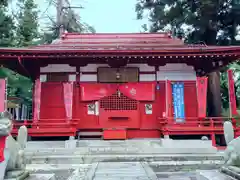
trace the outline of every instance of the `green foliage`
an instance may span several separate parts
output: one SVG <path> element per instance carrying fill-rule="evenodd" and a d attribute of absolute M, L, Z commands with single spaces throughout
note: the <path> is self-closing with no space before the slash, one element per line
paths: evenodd
<path fill-rule="evenodd" d="M 151 32 L 156 32 L 160 30 L 164 30 L 169 25 L 171 29 L 175 36 L 185 37 L 188 43 L 198 43 L 202 42 L 209 45 L 212 44 L 234 44 L 236 41 L 235 37 L 236 33 L 236 28 L 240 21 L 239 14 L 240 6 L 238 2 L 233 0 L 176 0 L 137 0 L 136 8 L 137 16 L 140 20 L 143 16 L 143 14 L 146 10 L 149 12 L 150 20 L 151 24 L 150 29 Z M 221 30 L 221 34 L 217 39 L 217 33 Z"/>
<path fill-rule="evenodd" d="M 41 34 L 39 32 L 39 25 L 38 8 L 34 1 L 35 0 L 17 0 L 17 5 L 19 10 L 16 15 L 9 15 L 8 6 L 9 0 L 0 0 L 0 47 L 23 47 L 41 44 L 46 43 L 50 43 L 59 37 L 59 27 L 53 20 L 49 27 L 48 31 Z M 7 78 L 8 86 L 7 92 L 9 96 L 13 96 L 18 97 L 24 100 L 27 105 L 31 106 L 32 98 L 32 88 L 33 84 L 31 80 L 16 73 L 8 69 L 1 67 L 0 70 L 0 78 Z M 64 21 L 63 25 L 65 29 L 69 32 L 86 32 L 95 33 L 95 29 L 87 24 L 80 21 L 80 17 L 78 17 L 69 9 L 64 15 Z M 36 41 L 40 38 L 40 41 Z"/>
<path fill-rule="evenodd" d="M 7 47 L 12 46 L 15 44 L 13 43 L 14 37 L 14 32 L 15 28 L 13 20 L 14 19 L 5 12 L 7 12 L 7 8 L 6 7 L 7 4 L 4 0 L 1 5 L 1 2 L 0 5 L 0 47 Z"/>
<path fill-rule="evenodd" d="M 39 36 L 38 25 L 38 13 L 37 6 L 34 2 L 34 0 L 19 0 L 19 1 L 18 5 L 21 10 L 18 14 L 17 24 L 17 28 L 16 33 L 18 38 L 17 39 L 17 46 L 21 47 L 33 45 L 35 38 L 36 40 Z"/>
<path fill-rule="evenodd" d="M 207 45 L 233 45 L 240 44 L 235 38 L 237 34 L 237 27 L 240 23 L 240 1 L 234 0 L 171 0 L 137 0 L 136 8 L 135 9 L 137 13 L 137 18 L 141 19 L 146 11 L 149 13 L 150 27 L 150 32 L 166 31 L 167 29 L 172 31 L 173 35 L 182 38 L 184 38 L 186 43 L 195 44 L 203 43 Z M 223 107 L 224 109 L 228 109 L 229 105 L 228 100 L 228 88 L 227 75 L 226 71 L 228 67 L 234 69 L 235 76 L 240 73 L 240 66 L 238 62 L 225 68 L 225 71 L 221 72 L 221 92 Z M 240 99 L 240 77 L 238 77 L 235 86 L 237 99 Z"/>
<path fill-rule="evenodd" d="M 19 47 L 31 45 L 35 38 L 38 37 L 38 32 L 37 7 L 33 0 L 19 0 L 18 5 L 20 10 L 14 20 L 13 16 L 9 15 L 7 7 L 8 5 L 8 1 L 0 1 L 0 47 L 6 47 L 19 46 Z M 31 106 L 32 92 L 32 84 L 31 80 L 16 73 L 8 69 L 1 67 L 0 70 L 0 78 L 7 78 L 8 88 L 7 87 L 8 96 L 14 96 L 23 99 L 25 103 Z"/>
<path fill-rule="evenodd" d="M 32 83 L 30 79 L 20 75 L 6 68 L 2 68 L 4 67 L 0 68 L 0 78 L 6 78 L 7 80 L 7 88 L 8 86 L 7 92 L 8 96 L 18 97 L 24 100 L 25 103 L 30 105 L 31 104 L 32 90 Z"/>
<path fill-rule="evenodd" d="M 239 100 L 240 98 L 240 77 L 236 75 L 239 74 L 240 68 L 235 62 L 234 64 L 230 64 L 229 66 L 225 68 L 226 70 L 221 72 L 220 81 L 221 92 L 222 102 L 222 106 L 225 112 L 229 107 L 229 103 L 228 86 L 228 82 L 227 71 L 226 73 L 227 68 L 229 68 L 234 69 L 233 70 L 235 81 L 235 92 L 237 101 L 236 102 L 238 107 L 240 104 Z M 236 69 L 233 68 L 238 68 Z"/>

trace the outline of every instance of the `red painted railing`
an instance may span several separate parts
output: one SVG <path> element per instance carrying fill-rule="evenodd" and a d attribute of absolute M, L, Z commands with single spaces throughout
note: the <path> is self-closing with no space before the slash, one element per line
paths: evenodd
<path fill-rule="evenodd" d="M 70 136 L 75 134 L 77 130 L 76 131 L 76 127 L 79 121 L 79 119 L 73 119 L 69 120 L 63 119 L 41 119 L 37 121 L 31 120 L 16 121 L 15 119 L 13 122 L 13 126 L 12 135 L 17 135 L 18 129 L 23 125 L 25 125 L 29 130 L 29 136 Z"/>
<path fill-rule="evenodd" d="M 74 126 L 78 124 L 79 119 L 73 119 L 69 120 L 63 119 L 41 119 L 37 121 L 35 121 L 31 119 L 27 120 L 27 119 L 23 120 L 13 120 L 13 126 L 14 128 L 20 126 L 24 125 L 27 126 L 38 127 L 42 125 L 55 125 Z"/>
<path fill-rule="evenodd" d="M 0 163 L 4 161 L 5 160 L 4 156 L 4 152 L 6 140 L 7 136 L 3 136 L 1 137 L 0 138 Z"/>
<path fill-rule="evenodd" d="M 184 122 L 178 122 L 173 118 L 158 118 L 159 122 L 159 125 L 160 129 L 164 135 L 210 135 L 212 142 L 213 146 L 217 147 L 216 146 L 216 139 L 215 135 L 218 134 L 224 134 L 223 125 L 226 120 L 232 121 L 235 133 L 235 137 L 239 136 L 240 130 L 240 129 L 237 125 L 240 119 L 224 117 L 209 117 L 205 118 L 191 117 L 187 117 L 189 118 L 184 118 Z"/>
<path fill-rule="evenodd" d="M 158 118 L 159 122 L 161 128 L 168 126 L 172 126 L 179 127 L 177 126 L 184 127 L 188 126 L 191 127 L 213 127 L 211 128 L 219 127 L 219 126 L 223 127 L 224 122 L 227 121 L 232 121 L 234 127 L 236 127 L 237 122 L 239 122 L 240 120 L 240 119 L 224 117 L 208 117 L 204 118 L 192 117 L 186 117 L 183 122 L 176 122 L 176 119 L 174 118 L 160 118 L 160 117 Z"/>
<path fill-rule="evenodd" d="M 237 126 L 237 122 L 240 122 L 240 119 L 236 119 L 224 117 L 209 117 L 205 118 L 191 117 L 184 118 L 184 122 L 176 122 L 174 118 L 162 118 L 158 118 L 159 125 L 154 129 L 159 130 L 165 135 L 210 135 L 213 140 L 214 140 L 216 134 L 223 134 L 223 125 L 224 121 L 229 120 L 233 122 L 235 132 L 235 136 L 240 136 L 240 127 Z M 37 121 L 32 120 L 16 121 L 12 122 L 14 123 L 12 134 L 16 134 L 20 126 L 24 125 L 28 128 L 31 133 L 29 134 L 35 134 L 39 133 L 39 136 L 43 136 L 46 130 L 46 137 L 48 133 L 50 134 L 61 134 L 61 129 L 66 133 L 76 133 L 77 129 L 77 124 L 79 123 L 79 119 L 73 119 L 69 120 L 63 119 L 41 119 Z"/>

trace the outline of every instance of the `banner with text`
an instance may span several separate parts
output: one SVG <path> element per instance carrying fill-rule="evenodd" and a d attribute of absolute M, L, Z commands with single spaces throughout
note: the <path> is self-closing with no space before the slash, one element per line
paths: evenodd
<path fill-rule="evenodd" d="M 64 103 L 65 107 L 66 117 L 68 120 L 72 119 L 72 114 L 73 98 L 73 83 L 71 82 L 69 83 L 63 83 L 64 97 Z"/>
<path fill-rule="evenodd" d="M 231 70 L 229 70 L 227 71 L 228 75 L 228 89 L 229 99 L 229 103 L 230 117 L 238 115 L 236 103 L 235 87 L 235 86 L 233 74 L 233 71 Z"/>
<path fill-rule="evenodd" d="M 184 83 L 182 82 L 177 82 L 173 84 L 172 85 L 173 101 L 174 113 L 174 117 L 176 122 L 184 122 L 185 120 L 185 113 L 184 96 Z"/>
<path fill-rule="evenodd" d="M 207 94 L 208 78 L 206 77 L 197 77 L 197 92 L 198 108 L 198 117 L 203 118 L 207 117 L 206 116 L 207 102 Z"/>
<path fill-rule="evenodd" d="M 41 84 L 40 79 L 36 79 L 38 80 L 35 80 L 34 93 L 34 121 L 38 121 L 40 118 L 40 113 L 41 97 Z"/>

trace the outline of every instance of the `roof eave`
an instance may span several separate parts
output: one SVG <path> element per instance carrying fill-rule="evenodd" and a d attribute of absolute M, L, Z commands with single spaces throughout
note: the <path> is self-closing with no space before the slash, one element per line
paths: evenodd
<path fill-rule="evenodd" d="M 229 46 L 223 47 L 219 46 L 217 47 L 196 47 L 188 48 L 190 47 L 184 48 L 165 48 L 154 50 L 156 49 L 148 49 L 128 50 L 120 49 L 108 50 L 110 49 L 105 50 L 87 49 L 89 50 L 69 49 L 36 49 L 18 48 L 14 49 L 4 48 L 0 49 L 0 59 L 8 58 L 13 57 L 37 57 L 42 58 L 52 56 L 57 56 L 55 57 L 64 56 L 84 56 L 88 57 L 95 56 L 111 56 L 115 55 L 124 56 L 132 56 L 130 55 L 137 56 L 150 56 L 148 55 L 157 56 L 181 56 L 211 55 L 236 55 L 236 56 L 240 55 L 240 46 Z"/>

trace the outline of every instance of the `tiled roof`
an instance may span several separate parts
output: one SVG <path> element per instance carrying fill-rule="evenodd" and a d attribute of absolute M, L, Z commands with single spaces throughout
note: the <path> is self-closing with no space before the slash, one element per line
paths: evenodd
<path fill-rule="evenodd" d="M 65 33 L 61 38 L 56 40 L 51 44 L 42 45 L 25 48 L 0 48 L 0 57 L 6 58 L 15 56 L 18 57 L 33 57 L 44 58 L 60 56 L 65 57 L 70 56 L 74 57 L 83 56 L 106 56 L 154 56 L 173 56 L 177 57 L 194 56 L 240 56 L 240 46 L 207 46 L 203 44 L 187 45 L 180 39 L 171 37 L 171 35 L 167 33 L 103 33 L 89 34 L 69 33 Z"/>
<path fill-rule="evenodd" d="M 134 33 L 117 34 L 113 33 L 109 34 L 104 33 L 96 34 L 87 34 L 65 33 L 61 39 L 56 40 L 51 44 L 47 45 L 43 45 L 32 47 L 30 48 L 37 49 L 64 49 L 87 50 L 130 50 L 151 49 L 155 49 L 153 50 L 161 49 L 165 47 L 167 48 L 172 47 L 184 47 L 184 43 L 181 39 L 173 38 L 169 34 L 165 33 L 156 33 L 152 34 L 148 33 L 138 33 L 132 34 Z"/>

